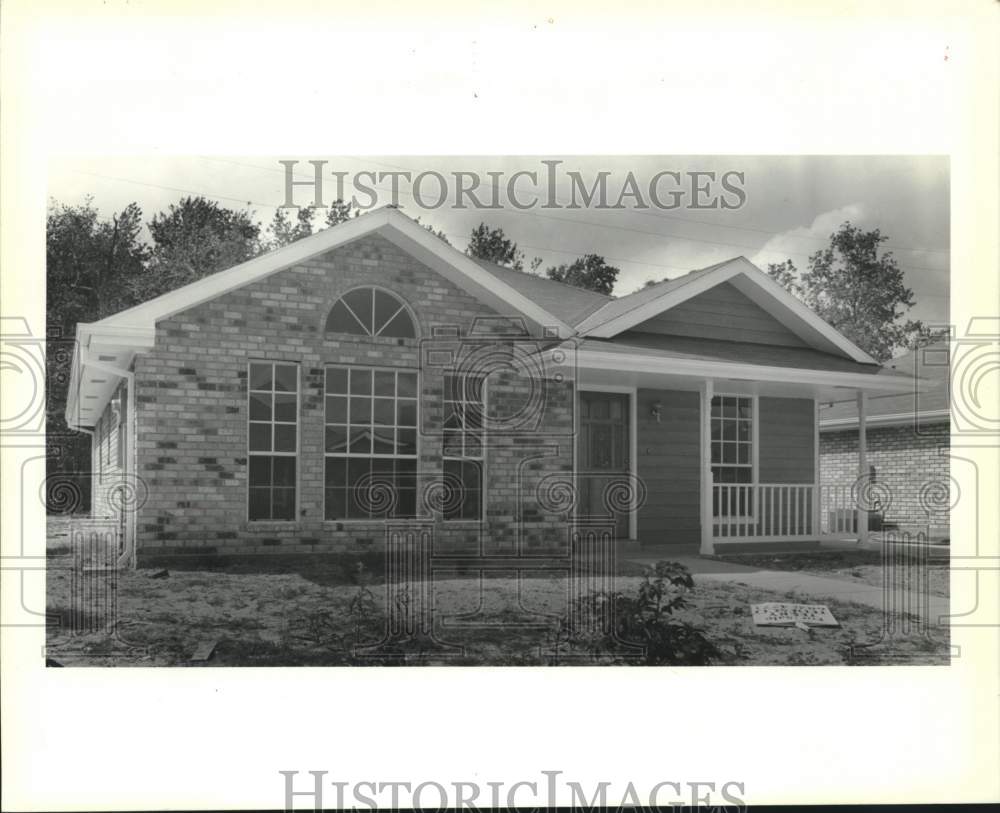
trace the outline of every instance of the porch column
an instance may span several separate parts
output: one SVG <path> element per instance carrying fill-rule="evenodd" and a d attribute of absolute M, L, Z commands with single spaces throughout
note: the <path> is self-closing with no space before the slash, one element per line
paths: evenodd
<path fill-rule="evenodd" d="M 711 405 L 714 389 L 712 380 L 705 380 L 701 385 L 700 411 L 700 482 L 701 486 L 700 511 L 701 538 L 700 553 L 706 555 L 714 555 L 713 520 L 713 495 L 711 463 Z"/>
<path fill-rule="evenodd" d="M 858 483 L 859 487 L 864 483 L 869 473 L 867 454 L 866 426 L 868 398 L 867 393 L 859 390 L 857 394 L 858 426 Z M 868 511 L 859 506 L 858 515 L 858 543 L 867 543 L 869 534 L 868 527 Z"/>
<path fill-rule="evenodd" d="M 812 533 L 818 541 L 822 533 L 821 510 L 821 478 L 820 433 L 820 401 L 814 398 L 814 473 L 811 506 L 812 518 Z"/>

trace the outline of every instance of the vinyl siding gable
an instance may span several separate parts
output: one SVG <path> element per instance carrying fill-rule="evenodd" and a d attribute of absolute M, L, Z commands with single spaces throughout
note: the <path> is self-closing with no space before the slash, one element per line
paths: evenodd
<path fill-rule="evenodd" d="M 703 293 L 635 326 L 632 330 L 641 333 L 652 333 L 790 347 L 807 347 L 806 343 L 789 329 L 729 283 L 725 282 L 718 285 Z"/>

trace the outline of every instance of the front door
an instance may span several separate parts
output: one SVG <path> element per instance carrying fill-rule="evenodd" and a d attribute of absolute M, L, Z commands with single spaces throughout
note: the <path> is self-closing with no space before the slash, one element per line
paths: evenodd
<path fill-rule="evenodd" d="M 628 409 L 629 403 L 627 394 L 597 392 L 581 392 L 579 396 L 579 416 L 577 484 L 579 498 L 578 517 L 606 518 L 613 513 L 618 539 L 629 539 L 629 515 L 627 511 L 612 511 L 606 498 L 607 489 L 616 481 L 621 482 L 630 471 Z"/>

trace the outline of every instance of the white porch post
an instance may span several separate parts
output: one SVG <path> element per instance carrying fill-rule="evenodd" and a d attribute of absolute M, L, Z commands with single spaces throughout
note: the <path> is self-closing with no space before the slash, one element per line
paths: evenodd
<path fill-rule="evenodd" d="M 818 540 L 822 533 L 822 526 L 820 514 L 821 510 L 821 468 L 820 445 L 820 401 L 814 398 L 814 480 L 812 494 L 812 533 Z"/>
<path fill-rule="evenodd" d="M 868 399 L 867 393 L 859 390 L 857 394 L 858 426 L 858 484 L 860 488 L 869 474 L 867 451 L 866 424 Z M 859 543 L 867 543 L 869 534 L 868 527 L 868 512 L 863 507 L 859 507 L 857 514 Z"/>
<path fill-rule="evenodd" d="M 701 537 L 700 554 L 705 555 L 714 555 L 713 520 L 713 505 L 711 459 L 711 404 L 713 396 L 713 381 L 706 379 L 701 385 L 700 414 L 700 443 L 701 487 L 700 512 Z"/>

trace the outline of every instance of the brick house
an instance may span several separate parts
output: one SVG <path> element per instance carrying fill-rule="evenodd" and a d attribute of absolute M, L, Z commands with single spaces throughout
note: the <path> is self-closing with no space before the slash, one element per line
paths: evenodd
<path fill-rule="evenodd" d="M 868 478 L 887 527 L 928 534 L 932 537 L 947 539 L 949 522 L 950 471 L 949 344 L 940 342 L 910 352 L 892 360 L 887 366 L 922 381 L 920 392 L 872 396 L 868 403 L 866 418 L 866 443 Z M 823 404 L 820 413 L 820 445 L 822 484 L 828 488 L 849 488 L 858 478 L 859 425 L 856 405 L 851 401 Z"/>
<path fill-rule="evenodd" d="M 910 392 L 912 378 L 879 365 L 741 256 L 617 299 L 468 258 L 395 209 L 385 207 L 79 329 L 66 416 L 71 426 L 93 433 L 94 516 L 118 516 L 126 557 L 138 565 L 170 558 L 378 550 L 392 529 L 425 526 L 444 547 L 524 554 L 562 545 L 582 527 L 601 527 L 622 543 L 712 552 L 722 545 L 812 541 L 828 532 L 820 506 L 818 405 L 852 393 L 863 403 L 869 396 Z"/>

